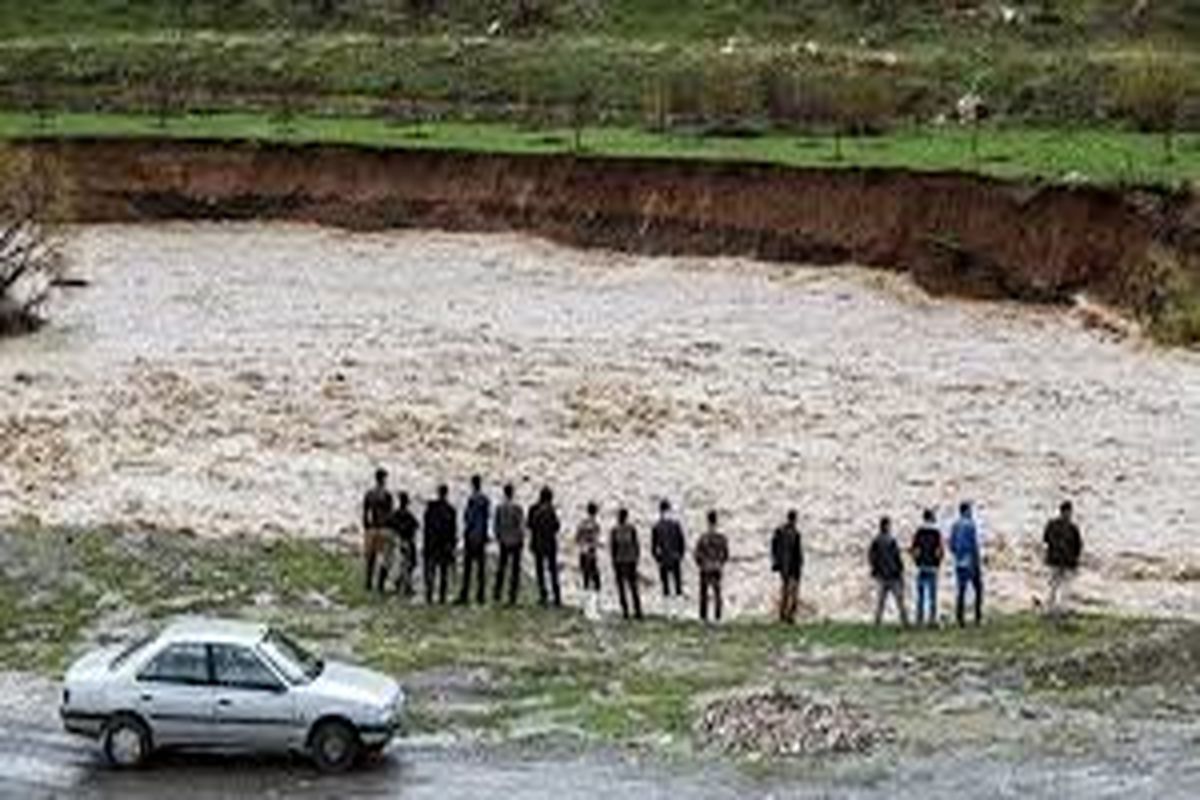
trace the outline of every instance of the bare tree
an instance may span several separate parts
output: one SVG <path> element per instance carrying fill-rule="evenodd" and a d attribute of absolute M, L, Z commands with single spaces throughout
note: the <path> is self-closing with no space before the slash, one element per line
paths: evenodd
<path fill-rule="evenodd" d="M 41 311 L 56 281 L 60 279 L 64 262 L 56 223 L 62 219 L 64 190 L 60 174 L 47 162 L 22 151 L 0 149 L 0 336 L 30 332 L 40 326 L 44 320 Z"/>

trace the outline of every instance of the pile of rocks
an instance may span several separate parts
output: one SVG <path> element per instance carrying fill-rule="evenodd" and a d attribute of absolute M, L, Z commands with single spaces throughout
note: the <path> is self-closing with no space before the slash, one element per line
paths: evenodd
<path fill-rule="evenodd" d="M 695 732 L 698 740 L 706 747 L 714 747 L 731 754 L 763 756 L 809 756 L 833 754 L 864 754 L 894 737 L 894 732 L 886 726 L 877 723 L 863 710 L 839 698 L 830 700 L 776 690 L 741 694 L 712 701 L 696 721 Z"/>

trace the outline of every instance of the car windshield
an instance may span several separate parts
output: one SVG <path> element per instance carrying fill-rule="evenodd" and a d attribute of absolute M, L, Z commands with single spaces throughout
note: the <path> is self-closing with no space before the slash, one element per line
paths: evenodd
<path fill-rule="evenodd" d="M 270 629 L 261 643 L 261 648 L 265 654 L 285 675 L 290 682 L 297 684 L 310 682 L 318 677 L 324 669 L 324 662 L 311 654 L 293 640 L 275 629 Z"/>

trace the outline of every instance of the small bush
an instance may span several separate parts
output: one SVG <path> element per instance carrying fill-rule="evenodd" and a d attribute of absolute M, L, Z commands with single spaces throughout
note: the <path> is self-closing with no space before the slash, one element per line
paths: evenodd
<path fill-rule="evenodd" d="M 1169 292 L 1162 307 L 1152 321 L 1151 330 L 1156 339 L 1166 344 L 1190 347 L 1200 347 L 1200 287 L 1193 283 L 1177 287 Z"/>
<path fill-rule="evenodd" d="M 1118 111 L 1129 119 L 1142 131 L 1161 133 L 1163 137 L 1164 155 L 1167 161 L 1174 160 L 1174 135 L 1178 128 L 1184 107 L 1197 82 L 1186 64 L 1181 64 L 1178 59 L 1147 52 L 1117 69 L 1115 73 L 1115 103 Z"/>

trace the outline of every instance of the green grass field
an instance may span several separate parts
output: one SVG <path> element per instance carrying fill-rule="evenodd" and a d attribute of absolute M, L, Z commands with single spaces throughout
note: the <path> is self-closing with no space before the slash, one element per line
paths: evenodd
<path fill-rule="evenodd" d="M 1106 184 L 1176 184 L 1200 180 L 1200 134 L 1178 136 L 1172 161 L 1167 161 L 1161 136 L 1104 130 L 1070 132 L 1032 129 L 981 128 L 976 151 L 971 131 L 957 128 L 912 130 L 866 137 L 797 136 L 774 133 L 752 138 L 729 138 L 655 133 L 628 127 L 583 128 L 581 154 L 589 156 L 704 159 L 760 162 L 802 167 L 872 167 L 938 171 L 976 171 L 995 176 L 1085 181 Z M 385 148 L 432 149 L 504 153 L 571 153 L 575 147 L 575 132 L 567 127 L 533 130 L 510 124 L 449 122 L 396 125 L 380 118 L 336 118 L 301 116 L 284 123 L 265 114 L 221 114 L 160 119 L 152 115 L 94 114 L 55 114 L 46 117 L 9 113 L 0 115 L 0 138 L 157 136 L 273 142 L 333 143 Z"/>

